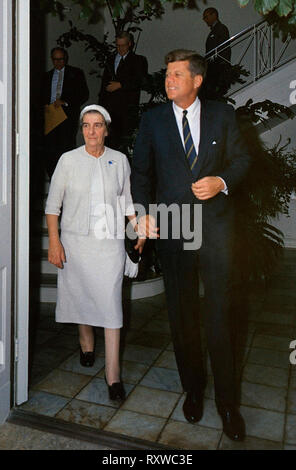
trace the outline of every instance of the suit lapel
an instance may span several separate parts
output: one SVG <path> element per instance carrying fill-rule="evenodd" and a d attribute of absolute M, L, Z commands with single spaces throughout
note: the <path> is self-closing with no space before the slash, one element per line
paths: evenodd
<path fill-rule="evenodd" d="M 198 179 L 199 175 L 206 157 L 208 145 L 209 125 L 209 111 L 207 106 L 206 101 L 201 101 L 200 127 L 200 140 L 198 152 L 198 158 L 194 170 L 194 180 Z"/>

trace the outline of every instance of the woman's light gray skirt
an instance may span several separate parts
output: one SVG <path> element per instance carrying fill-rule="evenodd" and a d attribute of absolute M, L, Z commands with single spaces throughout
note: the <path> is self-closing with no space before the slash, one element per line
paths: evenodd
<path fill-rule="evenodd" d="M 125 258 L 124 240 L 110 239 L 97 239 L 92 230 L 86 237 L 68 232 L 61 233 L 61 241 L 65 249 L 66 261 L 63 269 L 58 269 L 58 287 L 56 311 L 56 322 L 74 323 L 109 328 L 122 328 L 122 286 Z"/>

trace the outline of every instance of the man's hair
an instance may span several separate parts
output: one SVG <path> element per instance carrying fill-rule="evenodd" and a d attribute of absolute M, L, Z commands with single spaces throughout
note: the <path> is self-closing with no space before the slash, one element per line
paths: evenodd
<path fill-rule="evenodd" d="M 68 52 L 64 48 L 57 46 L 58 47 L 54 47 L 51 51 L 51 58 L 52 58 L 55 51 L 59 51 L 63 53 L 64 54 L 64 58 L 66 63 L 68 62 L 68 57 L 69 59 Z"/>
<path fill-rule="evenodd" d="M 196 51 L 183 49 L 179 49 L 169 52 L 165 57 L 165 64 L 168 65 L 168 63 L 180 61 L 189 61 L 189 69 L 192 76 L 201 75 L 204 79 L 206 75 L 207 67 L 207 63 L 204 57 L 198 54 Z"/>
<path fill-rule="evenodd" d="M 121 31 L 116 34 L 116 39 L 126 39 L 130 42 L 134 41 L 133 40 L 133 35 L 126 31 Z"/>
<path fill-rule="evenodd" d="M 211 14 L 215 14 L 214 13 L 218 16 L 216 17 L 219 18 L 219 14 L 216 8 L 210 7 L 206 9 L 205 9 L 203 13 L 203 15 L 207 12 Z"/>

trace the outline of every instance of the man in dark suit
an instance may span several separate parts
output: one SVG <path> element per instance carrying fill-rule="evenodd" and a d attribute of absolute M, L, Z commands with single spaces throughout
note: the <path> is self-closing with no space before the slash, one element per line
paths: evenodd
<path fill-rule="evenodd" d="M 220 96 L 225 94 L 228 90 L 230 84 L 228 83 L 226 75 L 230 68 L 231 60 L 231 48 L 223 46 L 219 48 L 220 45 L 229 39 L 229 32 L 227 27 L 219 21 L 219 16 L 218 11 L 214 8 L 211 7 L 204 10 L 203 19 L 210 28 L 211 30 L 206 40 L 206 54 L 207 54 L 214 49 L 216 49 L 217 54 L 209 59 L 208 66 L 206 86 L 208 92 L 206 94 L 209 98 L 213 98 L 216 96 L 215 92 L 216 86 L 219 87 L 219 92 Z"/>
<path fill-rule="evenodd" d="M 172 336 L 177 364 L 183 388 L 187 393 L 183 408 L 185 417 L 190 423 L 201 420 L 203 409 L 203 397 L 206 380 L 201 347 L 199 316 L 198 269 L 201 274 L 205 289 L 206 312 L 204 318 L 208 347 L 215 384 L 215 397 L 218 411 L 222 417 L 224 432 L 233 440 L 243 440 L 245 433 L 244 421 L 238 410 L 235 382 L 234 361 L 230 336 L 229 311 L 231 286 L 232 244 L 234 216 L 233 198 L 249 168 L 249 157 L 238 128 L 233 107 L 220 102 L 202 101 L 197 97 L 206 73 L 206 60 L 193 51 L 177 50 L 166 55 L 167 68 L 165 86 L 169 102 L 152 109 L 143 115 L 134 150 L 131 181 L 133 201 L 148 214 L 139 217 L 139 230 L 142 237 L 153 236 L 160 230 L 160 236 L 157 241 L 164 277 Z M 160 214 L 158 224 L 149 212 L 151 192 L 156 180 L 156 203 L 178 207 L 180 218 L 176 212 L 169 219 Z M 202 234 L 202 244 L 198 250 L 196 243 L 188 247 L 184 242 L 198 223 Z M 136 248 L 142 250 L 145 239 L 139 238 Z M 168 236 L 162 237 L 162 224 L 168 229 Z M 186 211 L 191 214 L 186 227 Z M 196 207 L 202 207 L 202 220 Z M 180 237 L 175 234 L 181 225 Z"/>
<path fill-rule="evenodd" d="M 227 27 L 219 21 L 219 16 L 218 11 L 214 8 L 207 8 L 203 14 L 203 18 L 206 23 L 211 29 L 211 30 L 206 40 L 206 53 L 216 48 L 219 50 L 218 46 L 229 39 L 229 32 Z M 231 56 L 231 49 L 228 47 L 220 53 L 220 60 L 223 59 L 228 62 L 230 62 Z"/>
<path fill-rule="evenodd" d="M 112 120 L 108 144 L 114 148 L 118 148 L 122 142 L 122 137 L 128 135 L 134 130 L 138 111 L 137 108 L 139 104 L 141 87 L 144 78 L 148 72 L 148 66 L 147 59 L 143 56 L 135 54 L 132 50 L 133 43 L 132 36 L 126 32 L 120 32 L 116 38 L 116 43 L 117 53 L 108 60 L 103 74 L 100 94 L 99 95 L 99 104 L 106 108 L 110 114 Z"/>
<path fill-rule="evenodd" d="M 54 68 L 45 74 L 43 93 L 44 93 L 43 104 L 45 105 L 54 104 L 55 107 L 62 107 L 68 119 L 64 121 L 45 136 L 45 146 L 46 169 L 50 178 L 53 173 L 58 160 L 63 153 L 76 147 L 76 136 L 78 128 L 78 123 L 80 111 L 80 107 L 88 100 L 89 92 L 84 73 L 81 69 L 68 65 L 68 55 L 66 50 L 60 47 L 54 47 L 51 52 L 51 56 Z"/>

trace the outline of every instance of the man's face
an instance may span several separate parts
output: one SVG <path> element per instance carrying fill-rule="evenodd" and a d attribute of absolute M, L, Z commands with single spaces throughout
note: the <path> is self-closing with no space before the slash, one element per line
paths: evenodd
<path fill-rule="evenodd" d="M 186 61 L 179 61 L 168 63 L 166 74 L 165 85 L 166 92 L 169 99 L 174 101 L 177 105 L 181 107 L 186 108 L 192 104 L 196 97 L 198 90 L 201 85 L 203 80 L 201 75 L 196 75 L 192 76 L 189 67 L 189 61 L 185 60 Z"/>
<path fill-rule="evenodd" d="M 217 14 L 215 12 L 211 12 L 207 10 L 205 10 L 203 15 L 203 19 L 209 27 L 213 25 L 217 19 Z"/>
<path fill-rule="evenodd" d="M 57 50 L 53 52 L 52 59 L 53 64 L 55 69 L 60 70 L 64 68 L 65 64 L 65 57 L 63 52 L 59 50 Z"/>
<path fill-rule="evenodd" d="M 118 53 L 122 56 L 123 56 L 128 53 L 131 43 L 127 38 L 117 38 L 116 41 L 116 45 Z"/>

